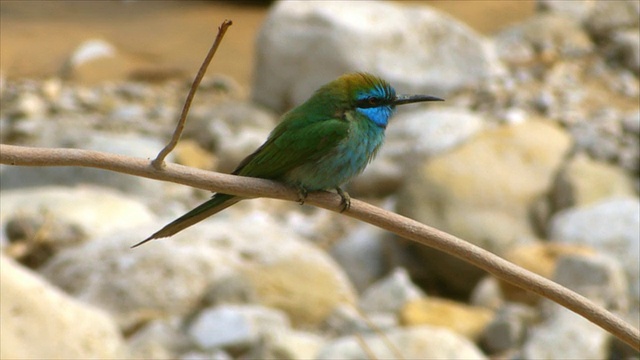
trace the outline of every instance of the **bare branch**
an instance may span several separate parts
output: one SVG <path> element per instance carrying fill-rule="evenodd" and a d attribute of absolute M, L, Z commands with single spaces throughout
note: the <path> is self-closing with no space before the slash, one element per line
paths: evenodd
<path fill-rule="evenodd" d="M 164 160 L 169 153 L 174 149 L 178 142 L 184 129 L 188 112 L 190 108 L 192 101 L 204 75 L 228 28 L 233 22 L 229 20 L 225 20 L 218 29 L 218 33 L 194 80 L 184 104 L 181 115 L 171 140 L 160 152 L 152 162 L 152 165 L 158 170 L 162 168 L 164 164 Z"/>
<path fill-rule="evenodd" d="M 426 246 L 430 246 L 462 259 L 490 273 L 494 276 L 516 286 L 543 296 L 575 312 L 611 333 L 640 352 L 640 331 L 584 297 L 543 277 L 521 268 L 491 253 L 451 235 L 402 216 L 376 207 L 352 198 L 350 209 L 343 214 L 369 223 Z M 212 191 L 218 191 L 248 198 L 257 197 L 265 197 L 293 201 L 297 201 L 297 190 L 276 182 L 262 179 L 241 177 L 200 170 L 169 163 L 162 171 L 150 166 L 148 160 L 93 151 L 72 149 L 52 149 L 32 148 L 0 144 L 0 163 L 9 165 L 32 166 L 77 166 L 98 168 L 165 181 L 169 181 Z M 341 196 L 328 192 L 315 192 L 308 195 L 305 203 L 337 212 L 342 209 Z"/>

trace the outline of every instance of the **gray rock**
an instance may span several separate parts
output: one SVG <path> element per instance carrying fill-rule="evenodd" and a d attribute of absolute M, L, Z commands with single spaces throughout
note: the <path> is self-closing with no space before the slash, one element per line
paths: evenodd
<path fill-rule="evenodd" d="M 567 17 L 556 14 L 542 14 L 526 20 L 499 33 L 495 38 L 497 51 L 501 59 L 506 63 L 513 65 L 524 65 L 534 63 L 540 55 L 544 61 L 550 61 L 568 57 L 579 57 L 589 54 L 594 47 L 587 33 L 583 30 L 578 22 Z"/>
<path fill-rule="evenodd" d="M 254 305 L 228 305 L 204 309 L 197 315 L 189 327 L 188 333 L 198 346 L 204 349 L 220 348 L 238 350 L 247 349 L 254 345 L 266 334 L 288 328 L 289 322 L 285 314 L 276 310 Z"/>
<path fill-rule="evenodd" d="M 527 327 L 536 319 L 536 314 L 533 309 L 524 305 L 516 303 L 505 303 L 496 313 L 490 324 L 485 328 L 482 340 L 482 344 L 491 354 L 503 352 L 519 348 L 525 338 Z"/>
<path fill-rule="evenodd" d="M 0 255 L 0 275 L 2 286 L 0 306 L 2 345 L 0 352 L 0 357 L 8 359 L 45 358 L 125 358 L 129 357 L 124 341 L 114 321 L 103 311 L 71 298 L 12 260 Z"/>
<path fill-rule="evenodd" d="M 414 359 L 432 359 L 436 358 L 449 359 L 486 359 L 483 353 L 469 340 L 447 329 L 428 326 L 417 326 L 386 331 L 381 334 L 373 334 L 361 336 L 349 336 L 336 339 L 328 343 L 320 352 L 316 359 L 351 359 L 356 360 L 370 358 L 369 352 L 379 359 L 393 359 L 397 358 Z M 361 341 L 363 341 L 369 351 L 364 350 Z"/>
<path fill-rule="evenodd" d="M 548 317 L 541 323 L 529 329 L 529 334 L 523 346 L 521 354 L 523 359 L 603 359 L 607 358 L 608 346 L 611 335 L 604 330 L 582 317 L 559 305 L 549 302 Z"/>
<path fill-rule="evenodd" d="M 640 72 L 640 37 L 639 28 L 616 32 L 612 38 L 615 51 L 619 54 L 621 62 L 626 65 L 627 69 L 633 72 L 638 76 Z"/>
<path fill-rule="evenodd" d="M 625 272 L 621 265 L 615 259 L 605 255 L 587 256 L 569 255 L 561 257 L 558 261 L 553 278 L 557 283 L 566 287 L 609 309 L 616 311 L 624 311 L 628 310 L 628 287 Z"/>
<path fill-rule="evenodd" d="M 274 114 L 252 103 L 235 101 L 218 103 L 212 106 L 200 107 L 191 112 L 189 125 L 185 128 L 184 137 L 196 140 L 202 147 L 216 153 L 220 159 L 219 170 L 225 172 L 233 171 L 240 161 L 257 149 L 266 139 L 277 122 Z"/>
<path fill-rule="evenodd" d="M 621 1 L 596 1 L 594 6 L 585 22 L 586 27 L 595 37 L 600 38 L 609 36 L 618 30 L 635 27 L 637 29 L 640 23 L 640 5 L 637 1 L 631 0 L 623 0 Z"/>
<path fill-rule="evenodd" d="M 155 217 L 144 205 L 117 191 L 99 187 L 79 187 L 75 188 L 59 187 L 42 187 L 37 189 L 3 190 L 0 205 L 0 223 L 4 224 L 11 219 L 15 219 L 19 216 L 35 219 L 52 218 L 53 224 L 57 222 L 74 228 L 81 234 L 85 234 L 93 238 L 102 236 L 109 233 L 126 231 L 147 223 Z M 78 236 L 72 231 L 69 236 Z M 65 241 L 74 239 L 65 238 Z M 60 236 L 59 232 L 54 236 Z"/>
<path fill-rule="evenodd" d="M 416 172 L 410 176 L 398 198 L 398 212 L 411 218 L 452 234 L 492 252 L 503 255 L 513 244 L 535 236 L 529 217 L 530 209 L 537 199 L 549 190 L 554 176 L 571 144 L 571 138 L 559 127 L 536 121 L 530 121 L 518 125 L 504 126 L 483 133 L 452 151 L 435 157 L 416 168 Z M 406 266 L 411 272 L 413 277 L 445 282 L 449 290 L 467 295 L 482 275 L 480 270 L 456 258 L 422 246 L 406 243 L 403 249 L 407 259 Z"/>
<path fill-rule="evenodd" d="M 159 194 L 180 194 L 186 197 L 185 187 L 136 176 L 131 176 L 111 171 L 82 167 L 23 167 L 2 165 L 0 169 L 3 189 L 27 188 L 54 185 L 72 186 L 83 184 L 90 184 L 104 186 L 118 189 L 127 193 L 151 199 L 157 198 Z M 58 146 L 83 149 L 93 150 L 116 154 L 138 157 L 154 158 L 164 146 L 159 140 L 152 138 L 135 134 L 114 134 L 93 132 L 90 134 L 73 131 L 69 131 L 65 134 L 62 129 L 51 129 L 45 124 L 41 131 L 52 131 L 56 133 L 52 141 Z M 166 161 L 173 161 L 171 154 Z"/>
<path fill-rule="evenodd" d="M 640 252 L 640 204 L 638 198 L 623 198 L 606 200 L 589 206 L 564 210 L 553 216 L 550 222 L 549 238 L 559 242 L 586 245 L 590 246 L 613 258 L 618 260 L 626 271 L 632 304 L 640 302 L 640 260 L 638 256 Z"/>
<path fill-rule="evenodd" d="M 499 73 L 501 69 L 487 40 L 465 25 L 444 14 L 425 6 L 402 6 L 381 2 L 307 2 L 281 1 L 272 7 L 259 34 L 253 98 L 258 102 L 280 111 L 299 104 L 308 98 L 316 88 L 346 72 L 359 71 L 372 72 L 388 80 L 401 93 L 429 93 L 442 96 L 466 86 L 475 86 L 483 79 Z"/>
<path fill-rule="evenodd" d="M 385 259 L 385 250 L 389 235 L 388 233 L 378 228 L 366 224 L 362 224 L 347 234 L 345 238 L 335 243 L 329 251 L 332 256 L 344 270 L 347 274 L 357 290 L 361 292 L 383 275 L 387 269 L 387 265 Z"/>
<path fill-rule="evenodd" d="M 227 271 L 230 261 L 225 252 L 203 243 L 179 242 L 189 235 L 198 234 L 203 237 L 202 228 L 197 228 L 188 233 L 182 233 L 169 240 L 158 241 L 134 250 L 129 247 L 149 235 L 154 229 L 146 226 L 104 236 L 77 247 L 60 252 L 47 263 L 40 271 L 50 281 L 74 296 L 110 312 L 122 327 L 129 327 L 144 321 L 162 317 L 182 316 L 195 309 L 213 279 Z"/>
<path fill-rule="evenodd" d="M 408 301 L 415 300 L 426 296 L 419 288 L 412 283 L 406 270 L 402 268 L 396 268 L 386 277 L 370 286 L 362 295 L 360 301 L 360 307 L 366 312 L 388 312 L 396 315 Z"/>
<path fill-rule="evenodd" d="M 546 0 L 536 0 L 537 6 L 540 10 L 569 17 L 580 22 L 586 19 L 594 9 L 597 1 L 589 0 L 576 0 L 568 1 Z"/>
<path fill-rule="evenodd" d="M 248 353 L 244 356 L 248 359 L 282 359 L 301 360 L 314 359 L 319 350 L 326 341 L 321 336 L 306 332 L 287 329 L 272 331 L 265 333 L 262 341 Z"/>
<path fill-rule="evenodd" d="M 583 154 L 578 154 L 563 166 L 554 183 L 551 195 L 552 208 L 557 211 L 568 207 L 589 205 L 609 198 L 634 196 L 636 194 L 633 181 L 624 170 L 604 162 L 596 161 Z"/>
<path fill-rule="evenodd" d="M 351 182 L 350 189 L 355 194 L 386 194 L 396 192 L 413 168 L 428 158 L 448 151 L 468 140 L 482 129 L 485 122 L 481 116 L 463 108 L 432 108 L 416 106 L 410 109 L 406 109 L 393 118 L 387 131 L 385 143 L 377 157 L 366 169 L 363 174 Z"/>
<path fill-rule="evenodd" d="M 364 313 L 350 305 L 338 305 L 326 320 L 323 326 L 326 333 L 334 334 L 338 336 L 345 336 L 360 333 L 376 333 L 380 331 L 385 331 L 397 328 L 399 324 L 397 316 L 388 312 L 372 312 Z"/>
<path fill-rule="evenodd" d="M 131 352 L 133 358 L 142 359 L 175 359 L 177 355 L 192 347 L 192 343 L 187 335 L 181 327 L 182 320 L 176 317 L 171 317 L 173 318 L 153 320 L 149 322 L 129 337 L 128 342 Z"/>

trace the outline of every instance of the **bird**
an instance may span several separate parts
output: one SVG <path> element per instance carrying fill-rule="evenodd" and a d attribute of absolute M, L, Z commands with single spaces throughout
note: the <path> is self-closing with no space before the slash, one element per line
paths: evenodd
<path fill-rule="evenodd" d="M 359 72 L 343 75 L 319 88 L 307 101 L 285 113 L 278 124 L 259 148 L 242 160 L 232 174 L 242 176 L 275 180 L 296 188 L 302 204 L 308 192 L 335 189 L 341 197 L 342 212 L 350 208 L 350 196 L 340 187 L 351 179 L 360 174 L 376 155 L 384 141 L 386 127 L 397 106 L 418 102 L 443 101 L 443 99 L 427 95 L 396 95 L 395 89 L 386 81 L 369 73 Z M 171 236 L 239 202 L 244 199 L 230 194 L 215 193 L 212 198 L 170 223 L 144 240 L 132 246 L 137 247 L 152 240 Z"/>

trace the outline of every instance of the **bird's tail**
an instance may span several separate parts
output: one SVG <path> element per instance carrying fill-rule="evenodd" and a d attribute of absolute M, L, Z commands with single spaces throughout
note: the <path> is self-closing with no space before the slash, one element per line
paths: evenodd
<path fill-rule="evenodd" d="M 243 199 L 232 195 L 224 194 L 215 194 L 212 198 L 170 223 L 146 239 L 132 246 L 134 248 L 154 239 L 162 238 L 171 236 L 217 213 L 238 202 Z"/>

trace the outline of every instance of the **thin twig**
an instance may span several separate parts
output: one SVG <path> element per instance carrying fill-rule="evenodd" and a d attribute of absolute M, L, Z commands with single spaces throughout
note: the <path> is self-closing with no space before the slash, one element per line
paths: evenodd
<path fill-rule="evenodd" d="M 181 115 L 171 140 L 159 153 L 156 158 L 151 162 L 154 167 L 159 170 L 163 168 L 164 164 L 164 160 L 169 153 L 175 148 L 180 138 L 185 126 L 186 120 L 192 101 L 199 86 L 213 57 L 215 54 L 229 26 L 233 25 L 231 20 L 225 20 L 218 29 L 218 33 L 194 80 L 192 84 L 189 92 L 185 101 Z"/>
<path fill-rule="evenodd" d="M 513 264 L 487 251 L 449 234 L 427 226 L 416 221 L 352 198 L 350 209 L 343 214 L 369 223 L 426 246 L 432 247 L 462 259 L 490 273 L 497 278 L 547 298 L 580 315 L 609 332 L 640 352 L 640 331 L 611 313 L 582 296 L 556 283 Z M 298 201 L 297 190 L 276 182 L 262 179 L 242 177 L 206 171 L 169 163 L 162 171 L 156 169 L 144 159 L 87 150 L 70 149 L 34 148 L 0 144 L 0 164 L 28 166 L 77 166 L 97 168 L 182 184 L 202 189 L 226 193 L 249 198 L 262 197 L 293 201 Z M 305 203 L 337 212 L 342 210 L 341 196 L 327 192 L 314 192 L 307 195 Z"/>

